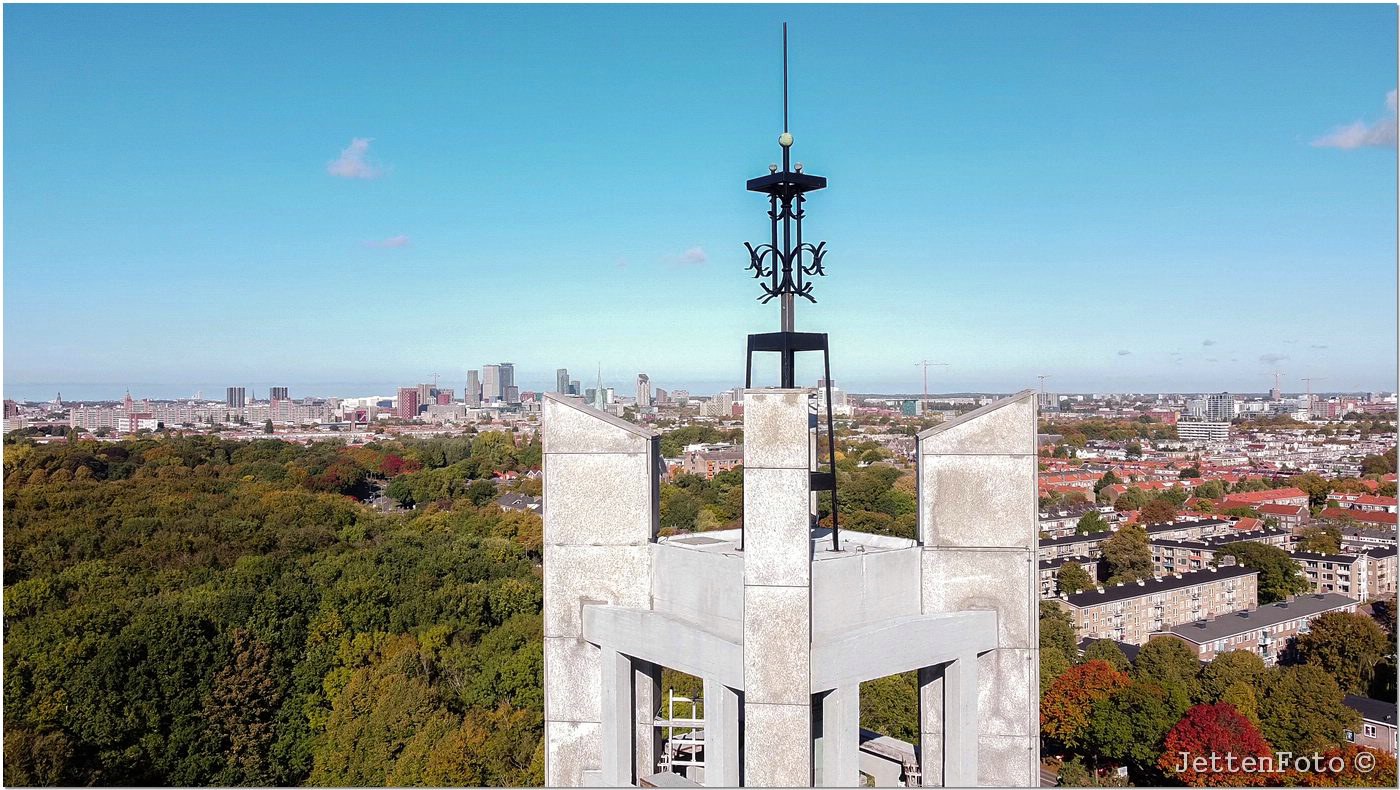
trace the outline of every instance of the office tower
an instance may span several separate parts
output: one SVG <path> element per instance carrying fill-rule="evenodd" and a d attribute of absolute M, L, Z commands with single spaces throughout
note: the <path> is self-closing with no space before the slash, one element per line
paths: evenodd
<path fill-rule="evenodd" d="M 658 387 L 655 391 L 654 400 L 655 405 L 662 406 L 669 405 L 669 395 L 667 391 Z"/>
<path fill-rule="evenodd" d="M 419 404 L 418 400 L 419 388 L 413 387 L 399 388 L 396 407 L 396 413 L 399 418 L 409 420 L 417 417 Z"/>
<path fill-rule="evenodd" d="M 556 370 L 556 392 L 563 394 L 569 394 L 570 388 L 570 381 L 568 372 L 566 368 L 561 368 Z"/>
<path fill-rule="evenodd" d="M 272 387 L 269 391 L 269 401 L 281 401 L 288 400 L 288 387 Z"/>
<path fill-rule="evenodd" d="M 580 395 L 582 391 L 581 386 L 581 382 L 578 380 L 571 380 L 568 385 L 568 394 L 575 395 Z"/>
<path fill-rule="evenodd" d="M 636 404 L 638 408 L 646 408 L 652 406 L 652 397 L 650 380 L 647 374 L 639 372 L 636 383 Z"/>
<path fill-rule="evenodd" d="M 514 363 L 504 362 L 498 365 L 500 373 L 500 397 L 508 403 L 519 403 L 518 389 L 516 389 L 517 394 L 512 401 L 508 392 L 516 386 L 514 375 Z"/>
<path fill-rule="evenodd" d="M 584 393 L 584 400 L 590 404 L 597 405 L 597 399 L 596 395 L 598 391 L 596 388 L 587 388 Z"/>
<path fill-rule="evenodd" d="M 226 390 L 226 406 L 232 408 L 243 408 L 246 404 L 246 389 L 243 387 L 228 387 Z"/>
<path fill-rule="evenodd" d="M 1058 394 L 1050 392 L 1038 392 L 1038 405 L 1041 412 L 1055 412 L 1059 411 L 1059 398 Z"/>
<path fill-rule="evenodd" d="M 434 385 L 420 383 L 417 388 L 418 392 L 418 396 L 417 402 L 420 406 L 423 405 L 434 403 L 436 398 L 436 389 Z"/>
<path fill-rule="evenodd" d="M 482 401 L 489 403 L 501 400 L 503 394 L 502 385 L 502 372 L 499 365 L 489 364 L 482 367 Z"/>
<path fill-rule="evenodd" d="M 472 370 L 467 373 L 466 384 L 464 394 L 464 402 L 467 407 L 473 408 L 481 406 L 482 396 L 482 387 L 478 371 Z"/>
<path fill-rule="evenodd" d="M 518 386 L 512 385 L 504 387 L 503 400 L 508 404 L 520 404 L 520 391 Z"/>
<path fill-rule="evenodd" d="M 1236 417 L 1236 405 L 1233 396 L 1227 392 L 1209 395 L 1205 399 L 1205 417 L 1206 421 L 1223 422 L 1230 422 Z"/>
<path fill-rule="evenodd" d="M 455 392 L 451 389 L 438 389 L 436 392 L 436 405 L 451 405 Z"/>

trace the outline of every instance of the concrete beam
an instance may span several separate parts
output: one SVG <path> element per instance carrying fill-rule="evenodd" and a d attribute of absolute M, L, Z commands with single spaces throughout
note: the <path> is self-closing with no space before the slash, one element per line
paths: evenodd
<path fill-rule="evenodd" d="M 811 692 L 817 693 L 950 661 L 969 652 L 987 651 L 997 647 L 997 612 L 984 610 L 909 616 L 885 620 L 866 627 L 850 631 L 838 638 L 813 644 Z"/>
<path fill-rule="evenodd" d="M 707 631 L 697 625 L 659 612 L 608 605 L 590 605 L 583 608 L 583 637 L 587 642 L 608 646 L 627 655 L 700 677 L 710 677 L 733 688 L 744 688 L 743 647 L 739 644 Z"/>

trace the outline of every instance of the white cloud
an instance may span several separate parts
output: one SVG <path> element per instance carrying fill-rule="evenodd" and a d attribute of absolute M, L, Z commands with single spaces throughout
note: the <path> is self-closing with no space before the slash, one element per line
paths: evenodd
<path fill-rule="evenodd" d="M 1274 364 L 1288 359 L 1287 355 L 1276 353 L 1265 353 L 1259 357 L 1259 362 L 1266 364 Z"/>
<path fill-rule="evenodd" d="M 408 247 L 411 243 L 411 238 L 403 233 L 380 240 L 372 240 L 364 242 L 364 246 L 372 248 L 388 249 Z"/>
<path fill-rule="evenodd" d="M 341 151 L 340 157 L 327 164 L 327 171 L 330 175 L 343 178 L 374 179 L 383 175 L 383 169 L 368 159 L 369 146 L 373 138 L 353 138 L 350 144 Z"/>
<path fill-rule="evenodd" d="M 1202 346 L 1211 346 L 1215 345 L 1217 341 L 1213 339 L 1207 339 L 1202 341 Z"/>
<path fill-rule="evenodd" d="M 1397 144 L 1397 92 L 1393 90 L 1387 94 L 1385 101 L 1387 116 L 1373 123 L 1367 123 L 1359 120 L 1348 125 L 1342 126 L 1313 141 L 1314 146 L 1350 150 L 1367 147 L 1377 147 L 1394 148 Z"/>
<path fill-rule="evenodd" d="M 678 255 L 669 256 L 666 260 L 673 265 L 680 266 L 695 266 L 704 265 L 708 260 L 708 256 L 703 247 L 698 246 L 694 246 L 685 250 Z"/>
<path fill-rule="evenodd" d="M 1132 354 L 1132 350 L 1117 350 L 1117 356 L 1126 356 Z"/>

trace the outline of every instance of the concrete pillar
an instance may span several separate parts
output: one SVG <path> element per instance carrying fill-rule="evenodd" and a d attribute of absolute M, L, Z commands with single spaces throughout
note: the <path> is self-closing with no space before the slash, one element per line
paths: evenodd
<path fill-rule="evenodd" d="M 1029 389 L 918 434 L 919 492 L 919 537 L 921 548 L 923 613 L 989 610 L 997 612 L 998 646 L 976 658 L 959 659 L 957 669 L 921 671 L 921 738 L 924 784 L 972 784 L 1025 787 L 1039 785 L 1038 640 L 1036 394 Z M 970 766 L 964 759 L 972 750 L 962 747 L 971 727 L 964 713 L 965 692 L 948 685 L 967 686 L 966 676 L 978 685 L 980 704 L 975 717 L 977 747 Z M 944 712 L 947 701 L 958 701 L 959 711 Z"/>
<path fill-rule="evenodd" d="M 635 734 L 634 729 L 635 718 L 632 693 L 633 670 L 631 659 L 605 646 L 601 651 L 601 705 L 602 709 L 601 734 L 601 779 L 607 786 L 618 787 L 633 784 Z"/>
<path fill-rule="evenodd" d="M 857 787 L 861 785 L 859 766 L 860 748 L 860 694 L 858 684 L 838 688 L 826 693 L 821 699 L 821 766 L 820 787 Z"/>
<path fill-rule="evenodd" d="M 635 760 L 634 776 L 639 779 L 657 772 L 661 754 L 662 741 L 661 734 L 654 725 L 657 711 L 662 701 L 661 680 L 661 667 L 649 662 L 633 659 L 633 704 L 635 716 L 635 735 L 633 751 Z"/>
<path fill-rule="evenodd" d="M 745 442 L 744 610 L 743 623 L 744 677 L 744 785 L 751 787 L 812 785 L 812 700 L 810 684 L 811 620 L 811 560 L 809 392 L 797 389 L 746 390 L 744 418 Z"/>
<path fill-rule="evenodd" d="M 618 678 L 619 661 L 582 639 L 582 608 L 591 602 L 643 608 L 650 607 L 651 547 L 659 519 L 658 500 L 660 463 L 659 438 L 651 431 L 550 393 L 545 395 L 542 410 L 544 492 L 543 529 L 545 748 L 545 784 L 549 786 L 581 786 L 587 772 L 602 772 L 605 755 L 615 754 L 623 725 L 604 733 L 604 682 L 613 686 L 607 718 L 622 712 L 624 725 L 635 720 L 631 694 L 615 691 L 633 685 Z M 614 777 L 625 769 L 609 763 Z M 633 759 L 629 754 L 625 771 L 631 775 Z"/>
<path fill-rule="evenodd" d="M 740 694 L 714 679 L 706 678 L 703 681 L 705 754 L 704 785 L 714 787 L 738 787 L 740 780 Z"/>

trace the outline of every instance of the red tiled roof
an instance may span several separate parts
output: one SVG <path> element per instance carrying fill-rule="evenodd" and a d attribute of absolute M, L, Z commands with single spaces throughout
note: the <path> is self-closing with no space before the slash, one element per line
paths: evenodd
<path fill-rule="evenodd" d="M 1393 526 L 1397 524 L 1397 514 L 1378 511 L 1351 510 L 1338 507 L 1327 507 L 1320 514 L 1320 518 L 1337 519 L 1349 519 L 1364 523 L 1389 525 Z"/>
<path fill-rule="evenodd" d="M 1255 508 L 1260 514 L 1271 515 L 1281 515 L 1296 516 L 1307 512 L 1307 507 L 1300 505 L 1288 505 L 1268 503 L 1260 505 Z"/>

